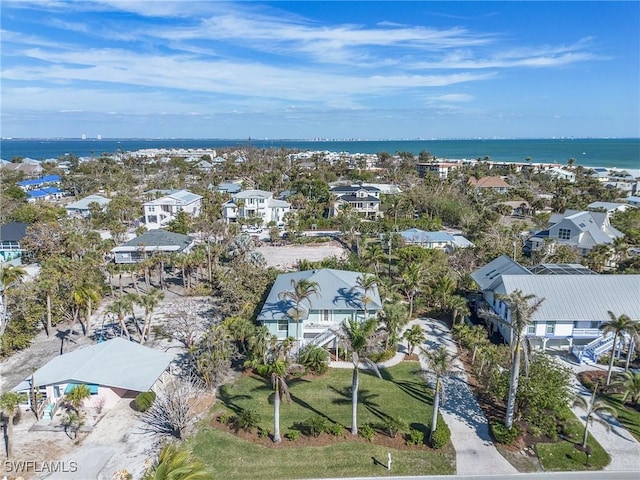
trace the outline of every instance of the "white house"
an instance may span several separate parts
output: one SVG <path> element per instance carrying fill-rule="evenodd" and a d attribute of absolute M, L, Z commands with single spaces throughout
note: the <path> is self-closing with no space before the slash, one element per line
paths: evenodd
<path fill-rule="evenodd" d="M 189 252 L 193 247 L 196 241 L 193 237 L 160 229 L 156 229 L 145 232 L 141 235 L 111 249 L 111 252 L 114 256 L 114 262 L 119 264 L 124 263 L 128 264 L 140 262 L 153 255 L 163 253 L 168 254 Z"/>
<path fill-rule="evenodd" d="M 377 187 L 361 185 L 347 185 L 345 186 L 336 186 L 331 188 L 330 192 L 336 196 L 336 205 L 338 208 L 342 205 L 346 204 L 351 206 L 356 211 L 362 214 L 366 217 L 378 217 L 380 214 L 380 195 L 381 191 Z"/>
<path fill-rule="evenodd" d="M 227 222 L 235 222 L 239 219 L 246 219 L 255 221 L 258 226 L 266 227 L 271 222 L 278 224 L 283 224 L 285 215 L 290 210 L 291 204 L 285 201 L 279 200 L 273 198 L 273 193 L 261 190 L 244 190 L 237 193 L 233 194 L 231 199 L 222 205 L 223 217 Z"/>
<path fill-rule="evenodd" d="M 475 245 L 461 235 L 457 235 L 442 231 L 434 232 L 428 232 L 416 228 L 412 228 L 398 233 L 407 245 L 417 245 L 424 248 L 445 250 L 447 253 L 451 253 L 457 248 L 473 247 Z"/>
<path fill-rule="evenodd" d="M 183 211 L 194 217 L 198 217 L 202 209 L 202 196 L 190 192 L 186 190 L 176 190 L 160 198 L 150 201 L 144 203 L 144 222 L 149 230 L 162 228 L 174 219 L 179 212 Z"/>
<path fill-rule="evenodd" d="M 581 356 L 589 351 L 590 347 L 606 341 L 608 337 L 603 337 L 599 327 L 603 322 L 610 320 L 608 310 L 618 316 L 625 314 L 634 320 L 640 320 L 640 275 L 617 275 L 597 274 L 579 265 L 560 265 L 537 269 L 542 274 L 534 274 L 535 269 L 529 270 L 504 255 L 495 259 L 483 267 L 473 272 L 471 276 L 477 284 L 485 302 L 480 308 L 491 311 L 502 318 L 504 322 L 488 321 L 489 328 L 502 334 L 506 342 L 510 342 L 510 312 L 507 304 L 498 298 L 499 294 L 507 295 L 519 290 L 525 295 L 533 295 L 538 299 L 544 299 L 540 307 L 532 317 L 532 323 L 525 333 L 533 342 L 544 349 L 549 345 L 573 347 Z"/>
<path fill-rule="evenodd" d="M 576 175 L 573 171 L 566 170 L 560 167 L 554 167 L 547 170 L 547 174 L 556 178 L 565 180 L 571 183 L 574 183 L 576 179 Z"/>
<path fill-rule="evenodd" d="M 357 287 L 358 279 L 363 274 L 358 272 L 329 269 L 319 269 L 282 274 L 278 276 L 256 320 L 269 328 L 269 332 L 281 340 L 289 336 L 297 337 L 305 343 L 310 342 L 322 346 L 336 339 L 333 329 L 341 325 L 345 319 L 363 319 L 365 307 L 363 302 L 364 294 L 363 290 Z M 318 284 L 318 294 L 310 297 L 301 307 L 302 313 L 299 323 L 296 322 L 292 313 L 296 306 L 292 301 L 284 296 L 285 292 L 293 291 L 293 283 L 304 279 Z M 367 292 L 366 296 L 369 300 L 366 306 L 367 316 L 372 316 L 382 309 L 382 303 L 376 286 L 372 291 Z"/>

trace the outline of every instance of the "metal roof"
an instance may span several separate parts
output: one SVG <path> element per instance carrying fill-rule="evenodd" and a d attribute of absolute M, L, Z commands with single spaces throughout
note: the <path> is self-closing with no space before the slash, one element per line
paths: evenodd
<path fill-rule="evenodd" d="M 625 314 L 634 320 L 640 320 L 640 275 L 519 275 L 503 274 L 499 285 L 495 289 L 496 293 L 508 294 L 519 289 L 526 295 L 532 295 L 545 299 L 533 317 L 533 321 L 600 321 L 609 319 L 607 312 L 611 311 L 617 316 Z"/>
<path fill-rule="evenodd" d="M 34 384 L 40 386 L 67 383 L 93 384 L 126 389 L 141 392 L 149 390 L 172 361 L 173 355 L 155 350 L 127 340 L 122 338 L 116 338 L 83 348 L 55 357 L 33 374 Z"/>
<path fill-rule="evenodd" d="M 288 273 L 279 275 L 273 285 L 262 309 L 257 318 L 260 321 L 265 321 L 288 318 L 288 313 L 294 306 L 292 301 L 280 298 L 284 292 L 292 291 L 292 280 L 296 282 L 305 279 L 318 284 L 318 295 L 312 295 L 309 302 L 305 302 L 304 308 L 310 310 L 364 310 L 361 298 L 363 289 L 355 288 L 357 279 L 363 275 L 359 272 L 330 269 L 319 269 Z M 372 311 L 382 309 L 382 304 L 376 287 L 373 292 L 369 292 L 372 301 L 367 304 L 367 309 Z"/>
<path fill-rule="evenodd" d="M 471 273 L 471 277 L 479 286 L 481 291 L 490 290 L 496 287 L 500 282 L 501 276 L 505 274 L 526 275 L 533 275 L 530 271 L 513 260 L 506 255 L 502 255 L 479 269 Z"/>
<path fill-rule="evenodd" d="M 412 228 L 398 233 L 403 237 L 405 241 L 415 243 L 447 242 L 452 243 L 454 242 L 454 236 L 448 233 L 440 231 L 438 232 L 429 232 L 416 228 Z"/>
<path fill-rule="evenodd" d="M 580 264 L 541 264 L 528 268 L 534 275 L 597 275 L 597 273 Z"/>
<path fill-rule="evenodd" d="M 193 242 L 194 238 L 190 236 L 171 232 L 161 229 L 154 229 L 146 232 L 141 235 L 130 240 L 112 249 L 111 252 L 133 251 L 138 250 L 142 245 L 148 251 L 158 247 L 174 247 L 180 251 L 190 246 Z"/>
<path fill-rule="evenodd" d="M 18 242 L 24 239 L 26 235 L 26 230 L 29 225 L 30 224 L 18 222 L 11 222 L 0 226 L 0 241 L 11 241 Z"/>
<path fill-rule="evenodd" d="M 99 204 L 100 206 L 104 206 L 108 204 L 111 200 L 111 199 L 98 195 L 90 195 L 75 202 L 73 202 L 65 206 L 66 209 L 72 209 L 87 210 L 90 204 L 94 202 Z"/>

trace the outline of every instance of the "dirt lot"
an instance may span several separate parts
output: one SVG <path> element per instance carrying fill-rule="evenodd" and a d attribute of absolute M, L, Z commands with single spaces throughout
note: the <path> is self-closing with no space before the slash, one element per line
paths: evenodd
<path fill-rule="evenodd" d="M 283 269 L 295 268 L 298 260 L 303 259 L 311 261 L 317 261 L 332 257 L 343 257 L 347 255 L 346 250 L 337 242 L 333 241 L 331 242 L 314 244 L 300 245 L 272 246 L 262 246 L 255 249 L 263 254 L 267 262 L 267 266 Z"/>

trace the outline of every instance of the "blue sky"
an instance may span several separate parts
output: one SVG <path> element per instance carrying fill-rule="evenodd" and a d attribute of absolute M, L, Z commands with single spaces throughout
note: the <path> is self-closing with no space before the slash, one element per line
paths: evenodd
<path fill-rule="evenodd" d="M 399 139 L 404 138 L 483 138 L 640 136 L 640 2 L 276 2 L 60 1 L 1 1 L 1 124 L 3 137 L 114 137 Z"/>

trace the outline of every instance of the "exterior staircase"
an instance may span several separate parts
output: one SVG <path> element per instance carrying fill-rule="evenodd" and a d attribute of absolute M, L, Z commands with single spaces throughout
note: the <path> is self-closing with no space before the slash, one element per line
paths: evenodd
<path fill-rule="evenodd" d="M 598 338 L 586 345 L 580 346 L 573 346 L 571 352 L 577 358 L 580 364 L 585 363 L 597 363 L 598 358 L 602 355 L 608 352 L 613 348 L 614 338 L 614 334 L 610 334 Z M 622 339 L 619 337 L 617 346 L 620 346 Z"/>
<path fill-rule="evenodd" d="M 307 343 L 321 347 L 327 344 L 336 338 L 338 330 L 334 327 L 328 329 L 316 336 Z"/>

